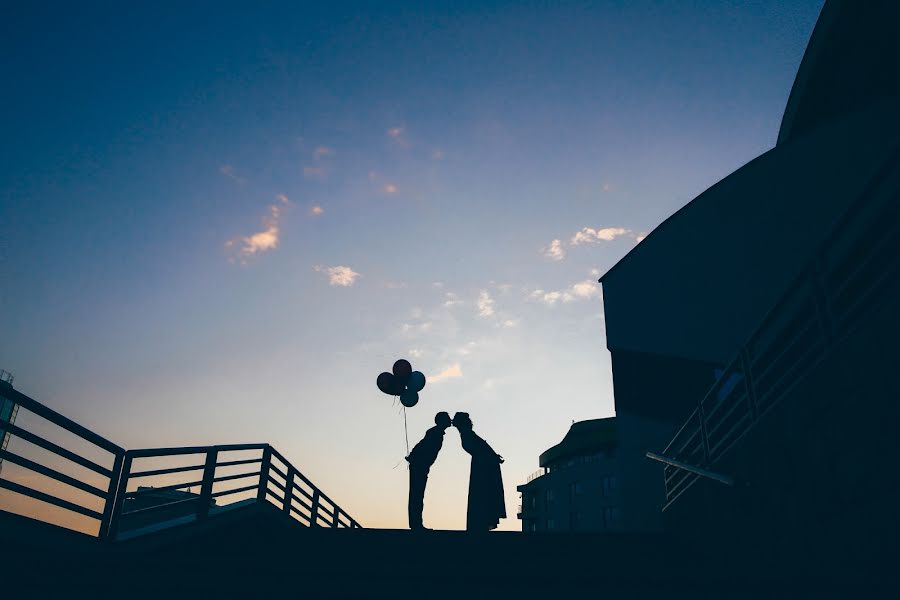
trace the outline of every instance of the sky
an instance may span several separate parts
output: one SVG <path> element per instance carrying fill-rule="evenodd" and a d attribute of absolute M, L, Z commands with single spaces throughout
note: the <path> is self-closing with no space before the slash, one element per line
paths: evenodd
<path fill-rule="evenodd" d="M 23 4 L 7 9 L 0 27 L 0 63 L 6 84 L 0 111 L 0 367 L 14 373 L 16 388 L 126 448 L 269 441 L 365 527 L 406 527 L 405 419 L 394 399 L 377 391 L 375 377 L 403 357 L 429 378 L 419 403 L 406 413 L 410 447 L 421 438 L 437 411 L 468 411 L 479 433 L 506 459 L 503 470 L 508 516 L 500 528 L 518 530 L 516 486 L 538 468 L 538 455 L 562 439 L 572 422 L 616 414 L 599 277 L 664 219 L 730 172 L 774 146 L 785 103 L 823 1 L 631 1 L 625 2 L 401 3 L 157 3 Z M 464 529 L 469 458 L 450 429 L 426 490 L 425 526 Z"/>

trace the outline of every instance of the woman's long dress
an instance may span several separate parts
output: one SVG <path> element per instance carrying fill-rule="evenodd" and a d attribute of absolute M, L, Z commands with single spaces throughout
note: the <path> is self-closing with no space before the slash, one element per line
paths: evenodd
<path fill-rule="evenodd" d="M 462 448 L 472 456 L 471 464 L 468 497 L 467 518 L 467 531 L 488 531 L 496 528 L 500 518 L 506 518 L 506 513 L 502 477 L 500 467 L 502 459 L 485 441 L 472 431 L 461 433 Z"/>

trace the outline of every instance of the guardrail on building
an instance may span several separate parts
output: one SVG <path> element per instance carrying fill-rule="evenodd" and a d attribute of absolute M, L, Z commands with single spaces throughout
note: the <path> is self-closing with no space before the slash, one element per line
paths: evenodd
<path fill-rule="evenodd" d="M 648 452 L 648 457 L 663 462 L 666 494 L 665 511 L 701 477 L 710 477 L 709 470 L 751 430 L 754 425 L 798 384 L 858 322 L 867 311 L 879 305 L 880 299 L 900 281 L 900 199 L 890 186 L 883 186 L 884 180 L 900 174 L 900 157 L 894 156 L 841 219 L 810 262 L 750 337 L 660 455 Z"/>
<path fill-rule="evenodd" d="M 0 395 L 87 444 L 79 454 L 27 429 L 22 424 L 0 423 L 0 437 L 7 433 L 37 447 L 46 458 L 43 462 L 6 449 L 0 450 L 2 459 L 20 467 L 30 475 L 47 477 L 53 485 L 40 490 L 34 485 L 8 479 L 0 479 L 0 488 L 94 520 L 98 525 L 96 537 L 100 539 L 115 539 L 123 531 L 122 524 L 135 516 L 173 509 L 177 504 L 188 520 L 202 520 L 223 507 L 216 507 L 215 502 L 224 497 L 269 502 L 280 508 L 288 515 L 311 527 L 361 528 L 360 524 L 318 488 L 272 446 L 263 443 L 151 449 L 126 450 L 12 388 L 8 383 L 0 383 Z M 151 493 L 189 489 L 199 486 L 200 494 L 185 494 L 185 498 L 128 511 L 129 501 Z M 184 465 L 136 470 L 137 463 L 145 461 L 190 461 L 195 459 L 200 461 Z M 93 501 L 78 503 L 62 497 L 73 489 L 87 494 Z M 60 470 L 75 464 L 84 475 L 75 477 Z M 128 489 L 141 483 L 163 481 L 162 485 L 141 489 Z M 258 456 L 245 456 L 255 452 Z M 241 472 L 225 472 L 237 469 Z"/>

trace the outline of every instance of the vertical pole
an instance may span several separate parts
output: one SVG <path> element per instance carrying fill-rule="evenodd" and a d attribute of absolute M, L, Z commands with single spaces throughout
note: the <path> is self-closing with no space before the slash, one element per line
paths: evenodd
<path fill-rule="evenodd" d="M 333 512 L 332 524 L 331 527 L 334 528 L 339 528 L 339 519 L 340 509 L 336 506 L 332 504 Z"/>
<path fill-rule="evenodd" d="M 709 466 L 711 462 L 710 449 L 708 439 L 704 403 L 701 401 L 699 405 L 698 416 L 700 423 L 700 430 L 702 441 L 702 445 L 704 457 L 704 466 Z"/>
<path fill-rule="evenodd" d="M 317 520 L 318 516 L 319 502 L 319 493 L 318 489 L 313 489 L 312 504 L 310 512 L 310 527 L 317 527 L 318 525 Z"/>
<path fill-rule="evenodd" d="M 292 503 L 291 502 L 293 495 L 293 483 L 295 470 L 292 465 L 287 465 L 287 471 L 285 491 L 284 497 L 283 510 L 286 514 L 290 515 Z"/>
<path fill-rule="evenodd" d="M 98 535 L 99 539 L 104 540 L 108 539 L 112 518 L 114 513 L 115 501 L 120 479 L 122 474 L 122 466 L 125 452 L 124 450 L 115 454 L 114 461 L 105 499 L 103 514 Z"/>
<path fill-rule="evenodd" d="M 197 520 L 202 520 L 207 518 L 209 512 L 212 499 L 212 491 L 215 475 L 218 451 L 214 448 L 210 448 L 207 452 L 202 481 L 200 495 L 196 512 Z"/>
<path fill-rule="evenodd" d="M 270 445 L 266 445 L 263 451 L 258 488 L 257 498 L 257 502 L 261 502 L 265 501 L 268 487 L 269 474 L 272 450 Z"/>
<path fill-rule="evenodd" d="M 754 424 L 758 418 L 758 410 L 756 392 L 754 379 L 752 373 L 752 367 L 747 348 L 743 347 L 740 351 L 740 358 L 742 371 L 744 376 L 745 386 L 751 419 Z"/>
<path fill-rule="evenodd" d="M 120 526 L 129 477 L 133 459 L 131 454 L 126 451 L 123 458 L 117 487 L 115 494 L 114 499 L 110 498 L 113 502 L 112 512 L 109 519 L 109 527 L 107 539 L 114 541 L 118 534 Z"/>

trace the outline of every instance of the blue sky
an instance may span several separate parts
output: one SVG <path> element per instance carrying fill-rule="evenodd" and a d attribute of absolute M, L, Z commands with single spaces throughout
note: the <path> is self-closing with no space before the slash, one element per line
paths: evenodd
<path fill-rule="evenodd" d="M 270 440 L 364 525 L 405 527 L 403 416 L 374 386 L 375 376 L 403 356 L 430 377 L 419 404 L 408 412 L 410 437 L 419 438 L 437 410 L 470 411 L 477 431 L 506 457 L 507 529 L 517 529 L 515 486 L 537 467 L 537 454 L 560 440 L 572 421 L 615 414 L 598 277 L 667 216 L 724 176 L 773 145 L 790 88 L 822 1 L 750 2 L 450 3 L 430 6 L 333 3 L 145 5 L 19 6 L 0 24 L 0 58 L 7 85 L 0 101 L 0 367 L 15 372 L 17 388 L 127 447 Z M 464 527 L 467 459 L 451 431 L 428 486 L 425 523 L 446 528 Z"/>

